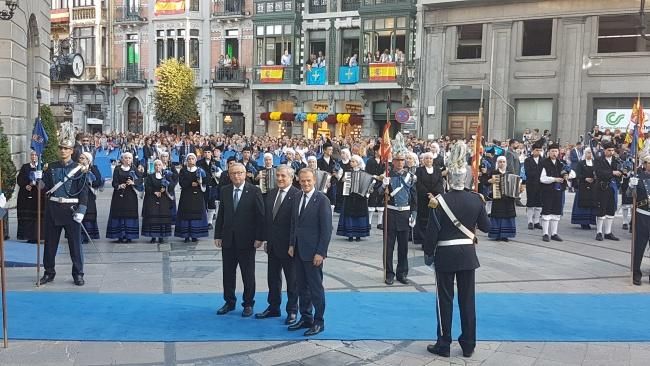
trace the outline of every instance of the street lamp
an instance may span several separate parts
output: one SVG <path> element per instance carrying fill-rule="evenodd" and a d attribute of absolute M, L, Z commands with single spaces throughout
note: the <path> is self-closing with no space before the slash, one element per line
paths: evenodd
<path fill-rule="evenodd" d="M 406 90 L 411 88 L 412 85 L 415 80 L 416 67 L 414 63 L 400 62 L 396 68 L 396 77 L 398 85 L 402 88 L 402 104 L 405 105 L 406 103 Z"/>
<path fill-rule="evenodd" d="M 223 122 L 229 125 L 229 124 L 233 123 L 231 122 L 233 121 L 231 116 L 230 115 L 226 115 L 224 118 Z"/>
<path fill-rule="evenodd" d="M 18 0 L 5 0 L 6 5 L 8 9 L 4 9 L 0 11 L 0 19 L 5 20 L 11 20 L 13 17 L 15 9 L 18 7 Z"/>

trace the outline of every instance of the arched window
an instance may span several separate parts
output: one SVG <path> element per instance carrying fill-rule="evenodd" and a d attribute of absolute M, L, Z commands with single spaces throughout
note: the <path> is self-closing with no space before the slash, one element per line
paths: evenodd
<path fill-rule="evenodd" d="M 136 98 L 131 98 L 128 103 L 127 110 L 127 119 L 128 131 L 134 133 L 143 133 L 143 118 L 141 110 L 140 101 Z"/>

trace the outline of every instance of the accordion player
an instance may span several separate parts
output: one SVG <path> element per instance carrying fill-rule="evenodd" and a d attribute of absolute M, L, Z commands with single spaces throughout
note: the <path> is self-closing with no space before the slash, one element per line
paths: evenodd
<path fill-rule="evenodd" d="M 374 177 L 370 174 L 364 171 L 360 170 L 353 171 L 344 173 L 343 184 L 343 189 L 342 196 L 348 196 L 351 194 L 356 194 L 366 198 L 368 198 L 370 195 L 372 187 L 375 181 Z"/>

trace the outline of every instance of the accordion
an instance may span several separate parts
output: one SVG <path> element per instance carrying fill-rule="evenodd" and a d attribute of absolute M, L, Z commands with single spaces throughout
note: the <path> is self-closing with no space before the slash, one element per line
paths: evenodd
<path fill-rule="evenodd" d="M 262 194 L 268 193 L 273 189 L 277 187 L 275 178 L 276 174 L 276 168 L 272 168 L 268 169 L 263 169 L 264 174 L 260 177 L 259 186 Z"/>
<path fill-rule="evenodd" d="M 327 193 L 328 188 L 328 184 L 330 180 L 331 175 L 327 172 L 322 170 L 317 170 L 315 171 L 316 179 L 316 190 L 320 191 L 324 193 Z"/>
<path fill-rule="evenodd" d="M 493 181 L 492 186 L 492 199 L 500 199 L 504 197 L 512 198 L 516 199 L 520 198 L 521 177 L 517 175 L 513 174 L 507 174 L 503 175 L 493 175 L 492 177 Z"/>
<path fill-rule="evenodd" d="M 374 183 L 374 177 L 370 174 L 364 171 L 358 170 L 359 171 L 345 172 L 343 180 L 343 189 L 342 196 L 349 196 L 351 193 L 359 195 L 363 197 L 369 197 L 372 187 Z"/>

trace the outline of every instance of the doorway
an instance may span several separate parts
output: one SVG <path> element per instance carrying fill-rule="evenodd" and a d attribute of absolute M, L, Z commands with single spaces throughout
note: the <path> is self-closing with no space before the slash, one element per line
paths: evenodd
<path fill-rule="evenodd" d="M 478 126 L 478 120 L 479 122 L 478 114 L 450 114 L 448 117 L 447 131 L 447 135 L 452 139 L 469 139 L 475 132 Z"/>

